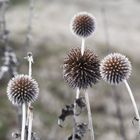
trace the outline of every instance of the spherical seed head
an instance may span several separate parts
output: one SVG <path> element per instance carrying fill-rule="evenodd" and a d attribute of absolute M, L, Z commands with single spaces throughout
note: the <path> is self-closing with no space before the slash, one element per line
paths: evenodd
<path fill-rule="evenodd" d="M 107 56 L 102 60 L 100 68 L 101 76 L 105 81 L 113 85 L 114 84 L 118 84 L 129 78 L 129 77 L 131 74 L 131 64 L 129 60 L 124 55 L 117 53 L 112 53 Z"/>
<path fill-rule="evenodd" d="M 81 89 L 85 89 L 89 86 L 92 86 L 92 84 L 96 84 L 100 78 L 99 65 L 99 61 L 97 55 L 95 54 L 91 51 L 87 49 L 85 51 L 83 55 L 81 55 L 81 50 L 78 48 L 74 48 L 76 49 L 72 49 L 67 56 L 64 61 L 63 69 L 63 73 L 64 79 L 68 84 L 70 87 L 75 88 L 77 87 Z"/>
<path fill-rule="evenodd" d="M 18 105 L 22 105 L 24 103 L 30 103 L 34 102 L 37 98 L 39 93 L 39 90 L 38 83 L 33 79 L 27 75 L 17 75 L 17 76 L 11 79 L 8 84 L 7 90 L 7 94 L 9 99 L 13 104 Z"/>
<path fill-rule="evenodd" d="M 95 18 L 90 14 L 86 12 L 81 12 L 79 13 L 73 17 L 73 18 L 70 25 L 72 32 L 78 36 L 83 37 L 84 37 L 84 38 L 89 36 L 94 32 L 95 28 Z"/>

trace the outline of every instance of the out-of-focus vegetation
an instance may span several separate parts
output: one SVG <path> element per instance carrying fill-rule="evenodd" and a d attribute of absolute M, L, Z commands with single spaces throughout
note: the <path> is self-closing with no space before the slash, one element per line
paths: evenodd
<path fill-rule="evenodd" d="M 12 6 L 17 6 L 15 5 L 22 4 L 28 2 L 27 0 L 11 0 L 10 2 Z"/>

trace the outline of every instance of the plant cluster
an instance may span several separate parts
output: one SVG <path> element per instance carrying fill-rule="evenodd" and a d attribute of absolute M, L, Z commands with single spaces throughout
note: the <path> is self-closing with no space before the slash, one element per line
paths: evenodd
<path fill-rule="evenodd" d="M 109 54 L 100 61 L 97 54 L 93 51 L 85 47 L 85 40 L 95 32 L 96 26 L 95 18 L 90 13 L 84 12 L 80 12 L 73 17 L 70 24 L 70 28 L 73 34 L 77 36 L 81 39 L 81 47 L 71 49 L 67 55 L 64 60 L 63 67 L 63 76 L 64 80 L 71 88 L 76 89 L 76 96 L 73 104 L 67 105 L 63 108 L 58 120 L 58 125 L 62 128 L 64 122 L 68 116 L 73 116 L 73 129 L 72 133 L 68 138 L 68 140 L 81 140 L 88 130 L 90 133 L 91 140 L 95 139 L 93 126 L 92 117 L 88 92 L 88 88 L 96 84 L 102 79 L 106 82 L 111 85 L 116 85 L 124 83 L 128 92 L 133 105 L 136 116 L 134 118 L 139 124 L 139 132 L 140 130 L 140 117 L 136 103 L 132 92 L 127 81 L 131 74 L 132 68 L 131 63 L 128 58 L 124 55 L 119 53 L 113 53 Z M 29 69 L 28 74 L 18 74 L 16 69 L 17 61 L 15 54 L 9 45 L 8 36 L 8 32 L 6 28 L 5 13 L 6 5 L 9 0 L 2 0 L 0 3 L 1 14 L 2 19 L 0 25 L 1 29 L 3 29 L 2 34 L 0 34 L 0 39 L 2 38 L 4 45 L 4 63 L 2 67 L 0 67 L 0 81 L 4 75 L 7 71 L 11 73 L 12 77 L 8 84 L 7 89 L 7 94 L 8 98 L 14 106 L 16 106 L 22 110 L 21 132 L 13 134 L 15 138 L 19 138 L 22 140 L 37 140 L 37 138 L 32 130 L 33 118 L 33 103 L 37 100 L 39 93 L 39 87 L 37 82 L 32 76 L 32 70 L 33 56 L 30 51 L 25 58 L 29 64 Z M 34 4 L 34 0 L 30 0 L 30 10 L 27 35 L 26 38 L 26 45 L 28 48 L 31 44 L 30 40 L 32 27 L 32 23 Z M 86 108 L 87 112 L 88 118 L 88 123 L 82 122 L 78 122 L 78 118 Z M 84 96 L 80 94 L 83 92 Z"/>
<path fill-rule="evenodd" d="M 63 68 L 63 74 L 65 82 L 69 84 L 68 85 L 74 89 L 77 88 L 76 94 L 76 98 L 74 102 L 71 106 L 67 106 L 67 104 L 65 109 L 62 109 L 62 113 L 59 117 L 59 120 L 64 121 L 66 117 L 70 115 L 73 116 L 73 133 L 68 139 L 76 140 L 77 139 L 81 139 L 84 135 L 86 132 L 85 130 L 81 138 L 77 138 L 77 131 L 78 123 L 76 119 L 77 114 L 77 110 L 76 109 L 78 105 L 77 105 L 76 101 L 84 97 L 80 97 L 80 92 L 83 90 L 85 94 L 84 102 L 88 112 L 88 124 L 87 126 L 90 131 L 91 140 L 95 140 L 93 128 L 92 117 L 90 106 L 89 97 L 87 92 L 87 88 L 92 86 L 92 85 L 97 83 L 100 79 L 102 79 L 106 82 L 112 85 L 117 85 L 121 83 L 125 83 L 127 89 L 135 111 L 136 117 L 134 117 L 139 123 L 139 131 L 140 129 L 140 118 L 137 106 L 134 97 L 130 88 L 128 84 L 127 79 L 130 77 L 132 68 L 131 63 L 128 58 L 124 55 L 119 53 L 112 53 L 107 55 L 101 62 L 95 52 L 85 48 L 85 42 L 86 38 L 90 36 L 95 30 L 95 19 L 92 15 L 92 14 L 85 12 L 80 12 L 73 17 L 70 26 L 71 29 L 73 34 L 74 34 L 82 39 L 81 48 L 75 48 L 70 50 L 70 51 L 67 55 L 64 61 Z"/>
<path fill-rule="evenodd" d="M 14 105 L 20 108 L 22 108 L 22 124 L 21 133 L 18 134 L 19 137 L 21 137 L 21 140 L 26 140 L 24 139 L 31 140 L 33 139 L 32 125 L 33 117 L 33 108 L 32 103 L 33 103 L 37 100 L 39 93 L 39 89 L 38 84 L 35 79 L 32 78 L 32 63 L 33 59 L 31 53 L 28 53 L 27 59 L 29 62 L 29 75 L 19 74 L 12 78 L 9 82 L 7 88 L 7 94 L 8 98 L 12 103 Z"/>
<path fill-rule="evenodd" d="M 32 78 L 32 70 L 33 56 L 31 52 L 29 52 L 25 58 L 26 59 L 28 60 L 29 64 L 29 70 L 28 75 L 26 74 L 18 74 L 17 70 L 17 66 L 18 62 L 15 54 L 9 42 L 9 30 L 7 29 L 6 22 L 6 11 L 9 4 L 9 0 L 1 0 L 0 3 L 0 42 L 2 46 L 1 51 L 1 52 L 3 56 L 3 63 L 1 67 L 0 68 L 0 80 L 4 77 L 7 72 L 9 73 L 12 78 L 11 79 L 8 84 L 7 89 L 7 94 L 8 98 L 12 103 L 15 106 L 20 110 L 22 110 L 21 128 L 21 132 L 13 132 L 12 135 L 15 139 L 28 140 L 38 140 L 38 138 L 34 132 L 32 131 L 33 115 L 33 107 L 32 103 L 33 103 L 37 100 L 39 93 L 39 89 L 38 84 L 35 79 Z M 30 40 L 32 24 L 33 13 L 34 5 L 34 0 L 30 0 L 29 19 L 27 32 L 26 47 L 30 47 Z M 18 111 L 18 116 L 20 121 L 20 115 Z"/>

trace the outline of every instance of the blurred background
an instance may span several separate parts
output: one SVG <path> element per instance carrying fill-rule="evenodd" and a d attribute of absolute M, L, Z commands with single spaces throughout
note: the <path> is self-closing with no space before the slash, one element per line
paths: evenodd
<path fill-rule="evenodd" d="M 133 68 L 132 75 L 128 81 L 133 92 L 138 106 L 140 109 L 140 95 L 139 91 L 140 75 L 140 24 L 140 0 L 58 0 L 33 0 L 33 14 L 29 14 L 29 10 L 32 10 L 32 7 L 29 8 L 29 0 L 10 0 L 6 8 L 5 12 L 2 9 L 2 0 L 0 0 L 0 14 L 1 18 L 0 35 L 0 60 L 1 72 L 4 71 L 4 73 L 0 75 L 0 140 L 12 140 L 11 133 L 18 130 L 18 122 L 17 109 L 9 101 L 6 94 L 7 83 L 14 74 L 19 73 L 28 74 L 28 63 L 24 58 L 29 50 L 34 54 L 33 77 L 38 81 L 40 89 L 40 93 L 38 101 L 34 105 L 34 114 L 33 129 L 41 140 L 66 140 L 72 131 L 72 118 L 68 117 L 65 122 L 65 128 L 60 128 L 57 124 L 57 120 L 62 108 L 67 104 L 73 103 L 76 91 L 70 88 L 63 80 L 62 70 L 63 60 L 70 49 L 74 47 L 80 47 L 81 43 L 80 39 L 72 34 L 69 28 L 70 21 L 74 14 L 81 11 L 86 11 L 92 13 L 96 19 L 96 31 L 91 37 L 86 40 L 86 46 L 98 54 L 99 58 L 101 59 L 111 52 L 119 52 L 124 54 L 129 58 L 132 63 Z M 101 80 L 97 85 L 88 89 L 88 93 L 89 93 L 96 140 L 138 140 L 140 137 L 138 130 L 137 121 L 133 126 L 132 121 L 135 116 L 131 102 L 126 89 L 123 83 L 113 88 Z M 87 115 L 86 111 L 78 117 L 79 121 L 87 122 Z M 3 13 L 5 13 L 6 26 L 6 31 L 3 37 L 4 25 L 2 21 L 3 17 Z M 89 139 L 89 133 L 87 133 L 83 139 Z M 9 52 L 9 56 L 5 57 L 6 52 Z M 8 72 L 7 70 L 7 66 L 11 66 Z M 16 54 L 17 60 L 16 62 L 15 54 Z"/>

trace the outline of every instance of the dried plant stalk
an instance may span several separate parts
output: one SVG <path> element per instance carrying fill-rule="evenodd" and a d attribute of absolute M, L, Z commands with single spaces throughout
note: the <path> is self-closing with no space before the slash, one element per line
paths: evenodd
<path fill-rule="evenodd" d="M 85 38 L 82 38 L 81 51 L 82 56 L 83 56 L 85 49 Z"/>
<path fill-rule="evenodd" d="M 28 133 L 28 140 L 31 140 L 32 132 L 32 125 L 33 117 L 33 113 L 31 109 L 30 110 L 31 106 L 31 103 L 29 103 L 28 105 L 28 109 L 27 113 L 28 111 L 27 115 L 27 119 Z M 26 57 L 29 63 L 29 75 L 31 78 L 32 74 L 32 69 L 33 57 L 31 52 L 28 52 L 27 57 Z"/>
<path fill-rule="evenodd" d="M 24 140 L 25 138 L 25 133 L 26 119 L 26 104 L 24 102 L 22 105 L 22 125 L 21 136 L 21 140 Z"/>
<path fill-rule="evenodd" d="M 138 121 L 139 125 L 139 133 L 140 131 L 140 117 L 137 105 L 136 106 L 136 101 L 135 100 L 131 89 L 126 79 L 124 82 L 129 94 L 131 100 L 133 105 L 136 116 L 136 120 Z"/>
<path fill-rule="evenodd" d="M 31 108 L 30 111 L 28 115 L 29 119 L 28 128 L 28 140 L 31 140 L 32 136 L 32 127 L 33 117 L 33 113 Z"/>
<path fill-rule="evenodd" d="M 89 127 L 90 131 L 91 140 L 94 140 L 95 139 L 94 136 L 93 124 L 92 119 L 91 111 L 89 99 L 89 96 L 86 90 L 85 92 L 85 96 L 87 108 L 88 114 Z"/>
<path fill-rule="evenodd" d="M 77 123 L 76 120 L 76 100 L 74 102 L 74 107 L 73 112 L 74 110 L 73 119 L 73 126 L 74 124 L 73 129 L 73 135 L 72 140 L 75 140 L 76 128 Z M 79 98 L 80 92 L 79 88 L 77 88 L 76 93 L 76 98 L 77 100 Z"/>

